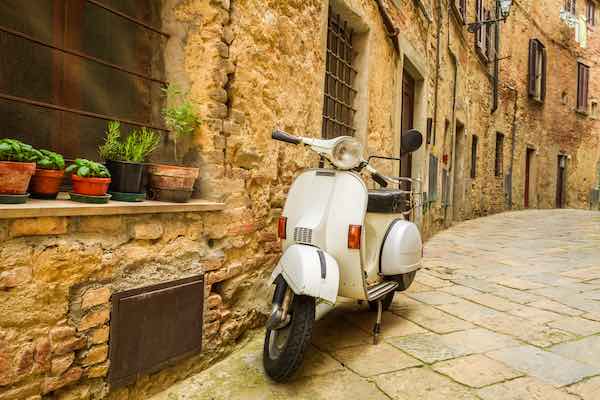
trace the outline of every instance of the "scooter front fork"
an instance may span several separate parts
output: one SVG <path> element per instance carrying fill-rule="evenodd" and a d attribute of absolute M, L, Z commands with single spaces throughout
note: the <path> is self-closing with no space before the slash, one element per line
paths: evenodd
<path fill-rule="evenodd" d="M 382 300 L 378 300 L 377 303 L 377 318 L 375 324 L 373 328 L 373 342 L 376 346 L 379 342 L 379 337 L 381 329 L 382 312 L 383 310 Z"/>
<path fill-rule="evenodd" d="M 293 297 L 293 293 L 281 275 L 276 280 L 276 289 L 273 297 L 271 314 L 268 319 L 266 325 L 268 329 L 279 329 L 286 326 L 289 322 L 290 318 L 288 314 Z"/>

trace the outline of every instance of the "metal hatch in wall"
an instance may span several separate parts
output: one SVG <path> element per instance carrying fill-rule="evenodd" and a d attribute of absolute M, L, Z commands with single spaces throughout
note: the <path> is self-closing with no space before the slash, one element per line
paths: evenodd
<path fill-rule="evenodd" d="M 111 299 L 112 308 L 110 326 L 110 367 L 108 379 L 112 388 L 131 384 L 139 375 L 154 372 L 177 359 L 201 352 L 202 340 L 204 288 L 203 276 L 199 275 L 184 279 L 121 292 L 114 294 Z"/>

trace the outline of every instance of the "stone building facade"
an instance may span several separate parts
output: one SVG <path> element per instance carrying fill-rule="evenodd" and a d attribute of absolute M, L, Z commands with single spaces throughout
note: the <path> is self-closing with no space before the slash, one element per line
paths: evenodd
<path fill-rule="evenodd" d="M 351 85 L 354 135 L 363 141 L 367 154 L 398 155 L 401 133 L 412 126 L 424 133 L 425 145 L 405 162 L 382 162 L 377 166 L 390 173 L 408 174 L 422 181 L 421 197 L 415 218 L 427 237 L 453 222 L 510 209 L 567 207 L 588 208 L 593 189 L 599 186 L 600 140 L 598 63 L 600 59 L 600 34 L 590 22 L 577 41 L 570 15 L 586 15 L 586 1 L 579 1 L 571 14 L 563 0 L 514 0 L 509 18 L 484 34 L 469 32 L 465 24 L 497 15 L 493 1 L 392 0 L 162 0 L 162 29 L 170 34 L 163 51 L 167 79 L 186 89 L 203 121 L 190 146 L 201 172 L 199 196 L 210 201 L 205 208 L 159 209 L 144 214 L 114 211 L 111 215 L 39 214 L 10 216 L 0 209 L 0 400 L 52 398 L 61 399 L 115 398 L 144 399 L 223 357 L 234 348 L 248 330 L 263 325 L 270 293 L 266 281 L 280 253 L 275 228 L 291 181 L 300 168 L 316 166 L 318 159 L 303 150 L 271 141 L 270 134 L 275 127 L 300 135 L 322 136 L 328 56 L 328 27 L 333 16 L 352 34 L 354 80 Z M 111 296 L 120 291 L 196 275 L 204 274 L 203 351 L 138 377 L 135 383 L 119 388 L 108 387 L 111 312 Z M 578 108 L 578 61 L 590 67 L 586 106 Z M 535 63 L 533 91 L 530 95 L 530 40 L 542 43 L 545 62 Z M 542 100 L 539 95 L 542 84 L 546 90 Z"/>

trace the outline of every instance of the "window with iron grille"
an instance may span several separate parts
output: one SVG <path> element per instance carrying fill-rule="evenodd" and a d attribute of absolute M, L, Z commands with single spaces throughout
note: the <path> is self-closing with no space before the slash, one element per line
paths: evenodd
<path fill-rule="evenodd" d="M 161 2 L 150 0 L 40 0 L 34 1 L 2 0 L 0 4 L 0 52 L 4 55 L 0 60 L 0 125 L 3 135 L 16 138 L 37 147 L 58 151 L 70 159 L 78 157 L 97 159 L 97 146 L 102 143 L 107 120 L 120 120 L 127 132 L 133 127 L 146 126 L 157 129 L 162 129 L 160 113 L 162 99 L 161 88 L 165 84 L 162 54 L 167 35 L 160 30 Z"/>
<path fill-rule="evenodd" d="M 529 43 L 529 61 L 528 92 L 530 97 L 542 102 L 545 100 L 546 88 L 546 81 L 547 59 L 545 46 L 537 39 L 531 39 Z"/>
<path fill-rule="evenodd" d="M 495 176 L 503 176 L 503 156 L 504 138 L 504 134 L 497 132 L 496 135 L 495 158 Z"/>
<path fill-rule="evenodd" d="M 577 63 L 578 67 L 577 96 L 577 110 L 581 112 L 587 112 L 588 108 L 589 87 L 589 83 L 590 67 L 582 63 Z"/>
<path fill-rule="evenodd" d="M 328 139 L 340 136 L 354 136 L 355 132 L 354 123 L 354 117 L 356 113 L 354 102 L 357 92 L 354 87 L 357 72 L 353 65 L 355 58 L 355 52 L 353 48 L 353 31 L 343 19 L 330 8 L 329 10 L 327 44 L 325 87 L 323 117 L 322 136 Z"/>
<path fill-rule="evenodd" d="M 595 26 L 596 24 L 596 4 L 593 0 L 588 0 L 587 5 L 586 14 L 587 18 L 587 22 L 589 26 Z"/>
<path fill-rule="evenodd" d="M 565 11 L 567 11 L 571 14 L 575 15 L 576 13 L 576 0 L 565 0 L 565 4 L 564 7 Z"/>

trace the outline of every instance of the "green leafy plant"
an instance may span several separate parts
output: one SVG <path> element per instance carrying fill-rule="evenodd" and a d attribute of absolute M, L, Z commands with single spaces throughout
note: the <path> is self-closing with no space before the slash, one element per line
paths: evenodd
<path fill-rule="evenodd" d="M 76 159 L 74 164 L 70 165 L 66 170 L 67 173 L 73 173 L 78 176 L 83 177 L 89 177 L 106 178 L 110 177 L 110 173 L 105 166 L 99 163 L 85 159 Z"/>
<path fill-rule="evenodd" d="M 99 154 L 102 159 L 107 160 L 120 161 L 122 154 L 122 148 L 121 137 L 120 122 L 116 121 L 109 121 L 107 127 L 106 136 L 104 144 L 99 147 Z"/>
<path fill-rule="evenodd" d="M 42 154 L 40 158 L 36 159 L 37 167 L 41 169 L 58 170 L 62 170 L 65 166 L 65 162 L 63 156 L 57 153 L 47 150 L 42 149 L 38 151 Z"/>
<path fill-rule="evenodd" d="M 42 153 L 38 150 L 34 149 L 32 146 L 15 139 L 10 139 L 0 139 L 0 161 L 27 162 L 34 162 L 43 157 Z"/>
<path fill-rule="evenodd" d="M 167 105 L 163 110 L 163 115 L 166 126 L 174 133 L 174 153 L 175 159 L 177 162 L 177 139 L 182 137 L 191 135 L 200 125 L 201 121 L 194 110 L 193 105 L 175 85 L 169 85 L 162 90 L 166 93 L 167 99 Z"/>
<path fill-rule="evenodd" d="M 161 139 L 159 134 L 145 127 L 138 130 L 133 131 L 127 138 L 123 144 L 122 159 L 126 161 L 140 163 L 146 160 L 150 154 L 154 152 L 159 146 Z"/>
<path fill-rule="evenodd" d="M 145 127 L 132 131 L 126 139 L 122 142 L 120 124 L 118 121 L 110 121 L 107 127 L 105 143 L 99 147 L 99 154 L 104 160 L 119 161 L 125 161 L 137 163 L 143 163 L 158 147 L 162 138 L 158 133 Z"/>

